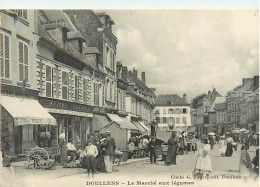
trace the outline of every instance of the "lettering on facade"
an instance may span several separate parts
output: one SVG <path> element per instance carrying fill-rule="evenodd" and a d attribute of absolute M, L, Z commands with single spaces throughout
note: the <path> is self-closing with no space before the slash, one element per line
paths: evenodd
<path fill-rule="evenodd" d="M 72 103 L 65 101 L 58 101 L 45 98 L 43 98 L 39 99 L 39 101 L 42 106 L 46 108 L 50 108 L 59 109 L 70 111 L 74 111 L 88 113 L 92 113 L 94 108 L 95 107 L 85 105 Z"/>

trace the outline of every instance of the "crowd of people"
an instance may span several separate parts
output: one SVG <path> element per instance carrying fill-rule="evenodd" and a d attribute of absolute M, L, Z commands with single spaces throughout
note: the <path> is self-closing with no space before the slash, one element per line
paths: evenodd
<path fill-rule="evenodd" d="M 221 136 L 217 135 L 202 135 L 198 141 L 194 134 L 182 134 L 177 136 L 177 132 L 172 132 L 171 136 L 166 143 L 158 140 L 155 136 L 133 136 L 129 139 L 128 146 L 129 158 L 133 158 L 137 151 L 144 151 L 144 157 L 149 156 L 151 165 L 156 163 L 158 157 L 156 147 L 164 145 L 167 145 L 167 150 L 162 152 L 162 160 L 166 166 L 177 164 L 176 159 L 177 155 L 181 155 L 191 151 L 197 154 L 197 158 L 194 171 L 194 176 L 200 176 L 198 177 L 208 176 L 212 171 L 212 166 L 210 156 L 210 152 L 216 144 L 219 144 L 219 152 L 222 157 L 232 157 L 233 151 L 237 151 L 237 145 L 242 143 L 239 167 L 240 176 L 247 178 L 255 172 L 258 177 L 259 165 L 258 157 L 259 153 L 259 149 L 256 150 L 256 156 L 251 160 L 247 151 L 251 145 L 258 145 L 258 134 L 251 133 L 247 136 L 242 136 L 239 134 L 227 133 Z M 86 145 L 77 151 L 72 138 L 66 145 L 65 137 L 65 133 L 61 133 L 60 138 L 60 161 L 64 164 L 72 162 L 75 160 L 81 160 L 82 166 L 83 168 L 87 169 L 88 177 L 91 174 L 102 172 L 112 172 L 112 164 L 115 153 L 116 147 L 114 139 L 110 134 L 110 132 L 106 132 L 105 134 L 99 134 L 96 132 L 87 136 Z"/>
<path fill-rule="evenodd" d="M 80 162 L 81 166 L 86 169 L 89 177 L 92 173 L 92 177 L 94 177 L 94 173 L 104 172 L 108 172 L 108 173 L 112 172 L 112 163 L 116 148 L 115 142 L 109 131 L 104 134 L 98 134 L 98 132 L 94 132 L 93 134 L 89 134 L 87 137 L 86 145 L 77 150 L 74 144 L 74 140 L 70 139 L 66 145 L 65 138 L 65 133 L 61 133 L 59 137 L 60 153 L 60 161 L 62 165 L 65 165 L 76 161 Z"/>

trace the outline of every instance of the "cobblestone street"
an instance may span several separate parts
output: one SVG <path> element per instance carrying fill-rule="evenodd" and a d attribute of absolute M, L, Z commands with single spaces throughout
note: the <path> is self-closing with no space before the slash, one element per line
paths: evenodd
<path fill-rule="evenodd" d="M 189 182 L 193 181 L 186 178 L 192 175 L 196 160 L 196 155 L 190 152 L 187 154 L 177 156 L 177 165 L 165 166 L 162 161 L 158 161 L 157 164 L 150 164 L 149 159 L 131 160 L 118 166 L 114 166 L 114 173 L 100 173 L 95 175 L 95 185 L 120 186 L 132 186 L 130 182 L 134 182 L 134 186 L 148 186 L 148 182 L 156 182 L 153 186 L 160 186 L 158 176 L 160 176 L 160 181 L 166 181 L 170 182 L 175 181 L 180 182 L 184 181 Z M 56 184 L 60 184 L 62 186 L 80 186 L 93 185 L 93 178 L 87 178 L 86 170 L 80 168 L 72 169 L 67 169 L 57 166 L 55 170 L 39 170 L 25 169 L 22 162 L 18 163 L 13 163 L 16 180 L 17 182 L 26 186 L 56 186 Z M 211 152 L 211 157 L 213 170 L 212 177 L 208 182 L 214 182 L 217 174 L 219 176 L 217 182 L 219 182 L 226 180 L 230 180 L 230 186 L 236 186 L 239 182 L 243 182 L 243 180 L 231 180 L 239 176 L 238 169 L 239 171 L 240 145 L 237 152 L 235 150 L 232 157 L 220 157 L 218 150 L 218 143 Z M 249 152 L 251 159 L 254 158 L 256 146 L 251 146 Z M 147 184 L 143 183 L 138 184 L 138 180 L 146 178 L 142 182 L 147 181 Z M 195 181 L 193 185 L 203 185 L 199 181 Z M 259 186 L 252 182 L 253 186 Z M 226 178 L 222 178 L 223 174 Z"/>

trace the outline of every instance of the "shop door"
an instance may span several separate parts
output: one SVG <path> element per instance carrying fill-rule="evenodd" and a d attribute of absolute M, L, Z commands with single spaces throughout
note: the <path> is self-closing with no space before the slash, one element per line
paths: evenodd
<path fill-rule="evenodd" d="M 22 126 L 17 126 L 13 128 L 16 130 L 14 130 L 15 146 L 15 154 L 22 154 Z"/>

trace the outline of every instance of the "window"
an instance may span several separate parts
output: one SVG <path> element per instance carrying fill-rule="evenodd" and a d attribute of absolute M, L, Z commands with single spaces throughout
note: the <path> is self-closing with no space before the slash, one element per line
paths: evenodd
<path fill-rule="evenodd" d="M 173 123 L 173 117 L 170 117 L 169 120 L 169 124 L 172 125 Z"/>
<path fill-rule="evenodd" d="M 180 117 L 176 117 L 176 124 L 180 124 Z"/>
<path fill-rule="evenodd" d="M 69 76 L 68 72 L 62 71 L 62 99 L 66 99 L 67 101 L 68 97 L 68 90 L 69 92 L 68 86 L 68 82 Z"/>
<path fill-rule="evenodd" d="M 8 36 L 4 34 L 0 33 L 0 60 L 1 76 L 3 78 L 9 78 L 10 76 L 10 70 L 9 66 L 10 58 L 9 53 L 10 55 L 9 44 L 9 36 Z"/>
<path fill-rule="evenodd" d="M 75 101 L 78 101 L 79 99 L 79 79 L 77 75 L 75 75 Z"/>
<path fill-rule="evenodd" d="M 112 101 L 113 97 L 113 83 L 114 82 L 110 81 L 110 87 L 109 92 L 110 90 L 109 96 L 109 100 Z"/>
<path fill-rule="evenodd" d="M 24 81 L 28 83 L 28 45 L 25 43 L 20 41 L 19 44 L 19 79 L 20 81 Z"/>
<path fill-rule="evenodd" d="M 187 117 L 183 117 L 183 123 L 187 123 L 186 118 Z"/>
<path fill-rule="evenodd" d="M 108 46 L 106 46 L 106 66 L 109 67 L 110 67 L 110 51 Z"/>
<path fill-rule="evenodd" d="M 184 115 L 185 114 L 187 113 L 187 109 L 185 107 L 183 110 Z"/>
<path fill-rule="evenodd" d="M 163 117 L 163 123 L 167 123 L 167 118 L 165 117 Z"/>
<path fill-rule="evenodd" d="M 171 114 L 173 114 L 174 110 L 172 109 L 168 109 L 168 113 Z"/>
<path fill-rule="evenodd" d="M 24 125 L 23 128 L 23 133 L 22 138 L 23 136 L 23 141 L 26 142 L 33 141 L 33 125 Z"/>
<path fill-rule="evenodd" d="M 179 114 L 180 112 L 179 108 L 176 109 L 176 114 Z"/>
<path fill-rule="evenodd" d="M 166 109 L 163 109 L 163 114 L 166 114 Z"/>
<path fill-rule="evenodd" d="M 17 16 L 22 18 L 26 20 L 27 20 L 27 10 L 13 10 L 16 12 Z"/>
<path fill-rule="evenodd" d="M 110 54 L 109 52 L 110 58 L 110 67 L 113 71 L 114 69 L 113 63 L 114 65 L 113 58 L 113 53 L 110 49 Z"/>
<path fill-rule="evenodd" d="M 88 94 L 87 90 L 88 86 L 88 80 L 87 79 L 83 79 L 83 102 L 86 103 L 88 102 Z"/>
<path fill-rule="evenodd" d="M 106 84 L 107 82 L 106 87 L 106 99 L 109 100 L 110 87 L 109 89 L 110 85 L 110 82 L 108 78 L 107 80 Z"/>
<path fill-rule="evenodd" d="M 50 66 L 46 65 L 46 97 L 53 97 L 53 68 Z"/>
<path fill-rule="evenodd" d="M 99 87 L 100 87 L 98 83 L 94 82 L 94 105 L 97 105 L 98 107 L 99 103 Z"/>

